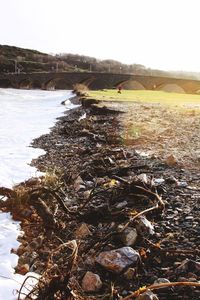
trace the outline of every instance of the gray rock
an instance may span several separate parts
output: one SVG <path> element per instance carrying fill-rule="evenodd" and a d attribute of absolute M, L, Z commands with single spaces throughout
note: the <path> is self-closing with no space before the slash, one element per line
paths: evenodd
<path fill-rule="evenodd" d="M 136 242 L 138 236 L 137 232 L 138 231 L 134 228 L 129 227 L 125 229 L 121 235 L 121 240 L 125 246 L 133 246 Z"/>
<path fill-rule="evenodd" d="M 188 186 L 187 182 L 183 181 L 179 181 L 181 182 L 177 182 L 177 187 L 187 187 Z"/>
<path fill-rule="evenodd" d="M 170 281 L 168 279 L 164 278 L 159 278 L 155 280 L 154 283 L 155 284 L 166 283 L 170 283 Z"/>
<path fill-rule="evenodd" d="M 119 203 L 116 205 L 117 210 L 118 209 L 120 209 L 126 207 L 128 203 L 127 201 L 124 201 Z"/>
<path fill-rule="evenodd" d="M 149 222 L 145 216 L 142 216 L 138 218 L 138 225 L 137 223 L 136 228 L 139 234 L 143 235 L 148 234 L 153 235 L 154 233 L 154 228 L 150 221 Z"/>
<path fill-rule="evenodd" d="M 183 261 L 180 266 L 177 267 L 175 271 L 177 275 L 178 274 L 182 274 L 190 272 L 196 273 L 194 272 L 200 272 L 200 262 L 197 262 L 193 260 L 187 259 Z"/>
<path fill-rule="evenodd" d="M 124 247 L 114 250 L 101 252 L 97 258 L 96 257 L 96 262 L 102 266 L 109 271 L 111 271 L 115 273 L 120 273 L 127 268 L 131 266 L 133 266 L 133 267 L 137 265 L 140 259 L 140 257 L 139 253 L 130 247 Z"/>
<path fill-rule="evenodd" d="M 187 216 L 186 215 L 185 220 L 189 221 L 194 219 L 194 217 L 192 216 Z"/>
<path fill-rule="evenodd" d="M 169 283 L 171 282 L 167 279 L 165 278 L 159 278 L 155 280 L 154 283 L 154 284 Z M 162 291 L 168 291 L 166 290 L 171 289 L 171 287 L 162 287 Z"/>
<path fill-rule="evenodd" d="M 85 188 L 85 186 L 84 182 L 80 176 L 78 176 L 74 182 L 74 187 L 75 191 L 79 192 L 78 191 Z"/>

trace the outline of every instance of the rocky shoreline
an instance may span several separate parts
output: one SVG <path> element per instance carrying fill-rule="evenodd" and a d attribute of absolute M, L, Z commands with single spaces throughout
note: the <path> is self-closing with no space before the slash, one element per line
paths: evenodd
<path fill-rule="evenodd" d="M 7 207 L 13 211 L 14 218 L 22 221 L 22 227 L 25 234 L 21 239 L 22 244 L 17 252 L 20 256 L 17 271 L 23 274 L 29 270 L 41 274 L 41 280 L 27 299 L 33 299 L 36 294 L 37 299 L 116 299 L 158 299 L 162 300 L 173 299 L 200 299 L 199 281 L 200 277 L 200 253 L 198 248 L 200 244 L 199 205 L 200 191 L 199 184 L 199 174 L 195 171 L 182 169 L 177 165 L 169 165 L 153 156 L 149 157 L 142 156 L 130 146 L 125 143 L 122 134 L 123 129 L 120 120 L 125 112 L 110 103 L 105 107 L 103 103 L 93 104 L 82 100 L 82 106 L 68 112 L 60 118 L 50 133 L 34 140 L 33 146 L 44 149 L 46 154 L 33 161 L 34 166 L 48 174 L 42 179 L 31 179 L 15 188 L 8 196 Z M 146 292 L 144 286 L 164 284 L 170 286 Z M 179 287 L 171 287 L 169 282 L 178 282 Z M 13 204 L 18 196 L 18 208 Z"/>

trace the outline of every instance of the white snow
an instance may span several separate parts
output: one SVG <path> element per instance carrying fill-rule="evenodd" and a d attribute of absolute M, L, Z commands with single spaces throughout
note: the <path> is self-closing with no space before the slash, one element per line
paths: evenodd
<path fill-rule="evenodd" d="M 40 155 L 45 153 L 44 150 L 31 148 L 30 144 L 33 139 L 41 135 L 49 132 L 50 127 L 52 127 L 57 117 L 61 116 L 66 109 L 76 107 L 69 102 L 67 106 L 62 106 L 60 102 L 72 96 L 70 91 L 52 91 L 28 90 L 0 89 L 0 187 L 11 187 L 15 184 L 25 180 L 33 176 L 39 175 L 36 169 L 28 165 L 33 158 L 37 158 Z M 17 265 L 18 260 L 18 256 L 10 251 L 13 249 L 17 249 L 19 245 L 17 238 L 22 233 L 20 230 L 20 223 L 12 220 L 11 214 L 0 212 L 0 300 L 16 300 L 18 297 L 17 293 L 26 277 L 32 275 L 37 278 L 39 274 L 29 273 L 24 276 L 15 273 L 14 269 Z M 36 281 L 35 279 L 28 283 L 32 286 Z M 28 291 L 22 290 L 28 293 Z"/>

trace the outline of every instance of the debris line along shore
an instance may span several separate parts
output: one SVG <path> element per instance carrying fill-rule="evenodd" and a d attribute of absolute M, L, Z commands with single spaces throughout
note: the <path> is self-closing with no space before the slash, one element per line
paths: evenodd
<path fill-rule="evenodd" d="M 194 299 L 200 299 L 199 281 L 200 277 L 200 254 L 198 249 L 200 234 L 198 222 L 199 191 L 184 188 L 179 182 L 196 182 L 196 172 L 181 169 L 177 166 L 171 167 L 154 156 L 146 157 L 140 155 L 130 144 L 126 144 L 120 119 L 126 114 L 122 109 L 118 110 L 110 103 L 89 103 L 85 99 L 82 106 L 72 110 L 58 120 L 51 133 L 34 140 L 33 146 L 44 149 L 47 153 L 32 162 L 35 166 L 47 175 L 38 179 L 31 179 L 17 186 L 12 190 L 8 189 L 0 191 L 9 198 L 6 202 L 0 202 L 1 207 L 12 212 L 15 219 L 22 221 L 22 228 L 25 233 L 21 240 L 21 245 L 17 251 L 20 256 L 18 272 L 32 271 L 42 275 L 37 284 L 26 299 L 63 299 L 111 299 L 115 300 L 126 299 Z"/>

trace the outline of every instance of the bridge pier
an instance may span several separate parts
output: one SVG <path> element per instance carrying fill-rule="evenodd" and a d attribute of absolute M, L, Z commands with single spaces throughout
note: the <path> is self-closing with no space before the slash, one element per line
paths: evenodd
<path fill-rule="evenodd" d="M 44 82 L 41 84 L 41 89 L 44 90 L 46 90 L 46 86 Z"/>

